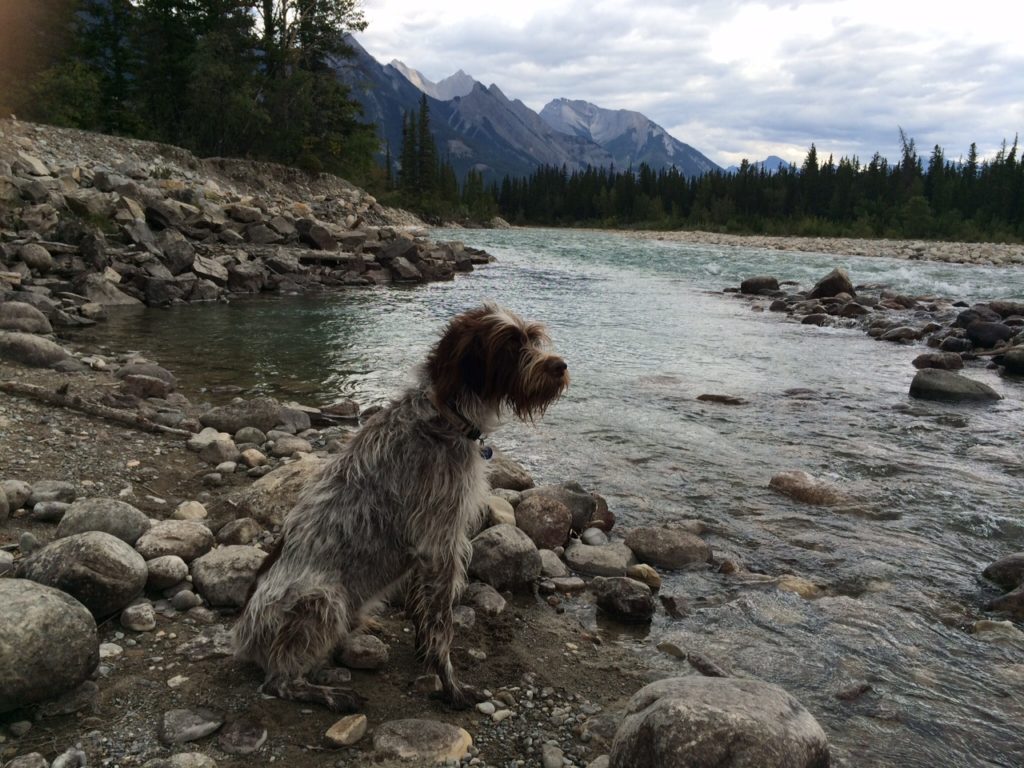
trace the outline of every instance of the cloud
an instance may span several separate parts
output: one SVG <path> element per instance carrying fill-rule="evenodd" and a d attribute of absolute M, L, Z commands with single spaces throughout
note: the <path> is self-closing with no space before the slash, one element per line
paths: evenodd
<path fill-rule="evenodd" d="M 359 38 L 370 52 L 385 62 L 397 57 L 436 81 L 460 68 L 537 110 L 555 97 L 581 98 L 603 107 L 639 110 L 722 165 L 776 154 L 799 163 L 813 141 L 822 155 L 898 156 L 898 126 L 916 139 L 919 149 L 941 144 L 951 158 L 965 152 L 972 141 L 989 154 L 1024 126 L 1024 57 L 1014 39 L 1024 25 L 1024 5 L 977 0 L 958 17 L 950 17 L 922 0 L 804 0 L 659 2 L 555 0 L 477 1 L 459 0 L 428 8 L 407 0 L 365 0 L 369 27 Z"/>

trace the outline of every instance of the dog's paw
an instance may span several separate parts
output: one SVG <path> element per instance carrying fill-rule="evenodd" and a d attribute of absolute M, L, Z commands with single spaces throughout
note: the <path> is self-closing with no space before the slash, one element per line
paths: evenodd
<path fill-rule="evenodd" d="M 432 694 L 432 697 L 437 698 L 444 702 L 447 707 L 453 710 L 463 710 L 471 708 L 476 704 L 487 700 L 488 698 L 481 689 L 465 684 L 456 684 L 453 688 Z"/>

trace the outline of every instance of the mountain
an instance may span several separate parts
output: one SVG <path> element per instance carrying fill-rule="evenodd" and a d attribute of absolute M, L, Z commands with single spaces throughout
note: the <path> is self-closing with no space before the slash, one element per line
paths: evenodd
<path fill-rule="evenodd" d="M 612 166 L 622 169 L 645 161 L 657 169 L 674 164 L 688 176 L 716 169 L 716 165 L 692 148 L 668 135 L 664 130 L 637 112 L 603 110 L 583 102 L 560 100 L 544 107 L 549 117 L 555 104 L 567 105 L 560 113 L 564 119 L 556 124 L 516 99 L 510 99 L 495 85 L 483 86 L 461 70 L 436 84 L 398 60 L 383 66 L 352 37 L 345 39 L 353 54 L 328 61 L 339 79 L 350 87 L 352 96 L 362 107 L 364 120 L 376 124 L 382 140 L 389 148 L 393 163 L 400 155 L 404 114 L 418 109 L 425 93 L 433 132 L 441 156 L 447 158 L 461 178 L 470 168 L 484 173 L 488 180 L 500 180 L 504 175 L 526 177 L 542 165 L 565 167 L 570 171 Z M 566 121 L 579 114 L 572 126 Z M 586 113 L 598 116 L 585 121 Z"/>
<path fill-rule="evenodd" d="M 772 154 L 764 160 L 755 162 L 752 164 L 756 170 L 764 170 L 770 174 L 777 173 L 780 169 L 790 167 L 792 163 Z M 732 165 L 725 169 L 727 173 L 735 173 L 739 171 L 739 166 Z"/>
<path fill-rule="evenodd" d="M 661 127 L 642 114 L 634 111 L 605 109 L 585 101 L 560 98 L 549 102 L 540 113 L 540 117 L 557 131 L 595 141 L 611 154 L 617 168 L 624 169 L 631 165 L 636 169 L 642 162 L 657 170 L 673 166 L 689 177 L 721 169 L 715 163 L 695 149 L 673 137 Z"/>
<path fill-rule="evenodd" d="M 409 67 L 399 60 L 395 59 L 390 62 L 390 66 L 397 70 L 421 91 L 441 101 L 447 101 L 457 97 L 468 95 L 477 82 L 461 69 L 435 84 L 418 71 Z"/>

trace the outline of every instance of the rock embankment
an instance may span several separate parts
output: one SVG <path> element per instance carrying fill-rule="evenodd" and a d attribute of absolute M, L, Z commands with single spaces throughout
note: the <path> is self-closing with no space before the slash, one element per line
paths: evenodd
<path fill-rule="evenodd" d="M 488 254 L 453 243 L 431 243 L 418 234 L 419 221 L 405 212 L 383 207 L 370 194 L 328 174 L 313 176 L 283 166 L 225 159 L 201 160 L 175 147 L 6 120 L 0 122 L 0 302 L 20 302 L 35 308 L 52 327 L 93 324 L 109 307 L 139 305 L 161 306 L 267 292 L 294 293 L 352 287 L 445 280 L 490 260 Z M 49 333 L 39 316 L 9 310 L 3 321 L 5 331 Z"/>

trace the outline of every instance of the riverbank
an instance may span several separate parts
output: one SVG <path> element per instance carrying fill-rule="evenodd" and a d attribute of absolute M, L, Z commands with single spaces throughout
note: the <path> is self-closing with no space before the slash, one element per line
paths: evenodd
<path fill-rule="evenodd" d="M 1024 244 L 972 243 L 935 241 L 746 235 L 736 235 L 697 231 L 608 230 L 627 237 L 671 242 L 786 251 L 831 254 L 837 256 L 862 256 L 999 266 L 1024 265 Z"/>

